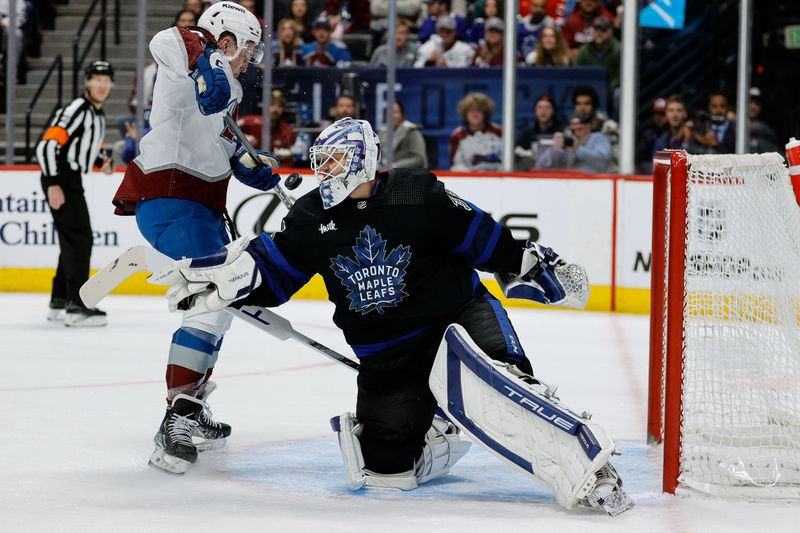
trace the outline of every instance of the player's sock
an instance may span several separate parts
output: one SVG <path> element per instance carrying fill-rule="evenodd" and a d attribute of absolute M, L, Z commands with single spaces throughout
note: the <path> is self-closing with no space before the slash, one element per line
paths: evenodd
<path fill-rule="evenodd" d="M 204 407 L 204 403 L 200 400 L 184 394 L 180 394 L 174 398 L 171 406 L 167 410 L 154 439 L 156 447 L 149 460 L 149 465 L 174 474 L 183 474 L 197 458 L 197 449 L 192 440 L 192 433 L 198 425 L 198 419 Z"/>
<path fill-rule="evenodd" d="M 225 440 L 231 433 L 231 426 L 227 424 L 215 421 L 210 408 L 207 403 L 207 399 L 216 388 L 216 382 L 209 381 L 204 384 L 204 392 L 200 399 L 203 401 L 203 409 L 198 416 L 197 421 L 197 425 L 193 430 L 192 434 L 195 439 L 193 439 L 196 447 L 199 452 L 217 449 L 224 447 L 226 442 Z"/>
<path fill-rule="evenodd" d="M 105 326 L 107 323 L 107 314 L 102 310 L 95 308 L 88 308 L 84 305 L 73 302 L 66 302 L 65 325 L 69 327 L 94 327 Z"/>

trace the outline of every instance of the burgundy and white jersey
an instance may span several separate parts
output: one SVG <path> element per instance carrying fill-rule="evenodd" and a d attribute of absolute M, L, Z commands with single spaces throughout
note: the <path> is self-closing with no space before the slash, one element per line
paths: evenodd
<path fill-rule="evenodd" d="M 229 176 L 231 169 L 229 160 L 234 150 L 234 144 L 222 135 L 225 128 L 222 113 L 204 115 L 200 112 L 196 99 L 194 80 L 190 76 L 196 59 L 203 51 L 207 43 L 215 41 L 210 34 L 198 27 L 184 28 L 171 27 L 156 34 L 150 43 L 150 50 L 158 66 L 150 118 L 151 131 L 141 139 L 140 148 L 141 153 L 133 162 L 146 174 L 165 169 L 177 169 L 208 182 L 216 182 Z M 242 97 L 242 88 L 232 73 L 228 60 L 218 51 L 209 57 L 213 68 L 224 68 L 231 86 L 231 98 L 228 105 L 228 113 L 233 114 Z"/>

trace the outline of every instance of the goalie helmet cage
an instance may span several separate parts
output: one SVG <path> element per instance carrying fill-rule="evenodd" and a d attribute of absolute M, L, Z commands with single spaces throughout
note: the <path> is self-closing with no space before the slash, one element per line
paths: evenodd
<path fill-rule="evenodd" d="M 650 364 L 648 410 L 648 442 L 664 444 L 663 491 L 674 493 L 679 483 L 710 494 L 754 498 L 800 498 L 800 209 L 780 154 L 692 156 L 682 151 L 658 152 L 654 161 L 654 179 L 651 278 Z"/>

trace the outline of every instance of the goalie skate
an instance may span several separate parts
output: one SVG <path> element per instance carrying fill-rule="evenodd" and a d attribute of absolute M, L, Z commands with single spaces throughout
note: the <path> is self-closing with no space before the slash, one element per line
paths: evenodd
<path fill-rule="evenodd" d="M 616 516 L 634 507 L 634 502 L 622 488 L 622 481 L 615 469 L 609 462 L 603 467 L 595 473 L 597 479 L 594 489 L 587 494 L 586 500 L 581 503 L 587 506 L 604 510 L 609 516 Z"/>
<path fill-rule="evenodd" d="M 210 381 L 206 383 L 204 394 L 200 399 L 203 401 L 203 409 L 200 413 L 197 419 L 197 423 L 192 432 L 192 440 L 198 452 L 210 451 L 220 449 L 226 447 L 226 439 L 231 433 L 231 426 L 227 424 L 218 422 L 213 419 L 211 410 L 207 403 L 207 399 L 216 388 L 216 383 Z"/>
<path fill-rule="evenodd" d="M 149 464 L 158 469 L 175 474 L 182 474 L 197 460 L 197 449 L 192 440 L 192 433 L 198 424 L 197 420 L 201 413 L 204 405 L 202 401 L 180 393 L 174 398 L 172 406 L 168 408 L 157 433 L 153 439 L 156 447 L 150 457 Z"/>

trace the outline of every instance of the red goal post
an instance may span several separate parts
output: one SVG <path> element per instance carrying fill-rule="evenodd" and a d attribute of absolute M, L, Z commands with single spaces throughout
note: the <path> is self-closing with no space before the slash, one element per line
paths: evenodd
<path fill-rule="evenodd" d="M 664 151 L 655 155 L 654 172 L 651 282 L 650 359 L 648 406 L 648 443 L 664 443 L 663 491 L 674 493 L 680 483 L 711 494 L 756 497 L 800 497 L 800 212 L 783 159 L 777 154 L 691 156 L 682 151 Z"/>

